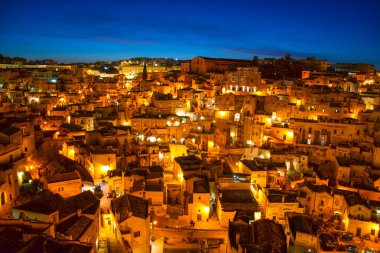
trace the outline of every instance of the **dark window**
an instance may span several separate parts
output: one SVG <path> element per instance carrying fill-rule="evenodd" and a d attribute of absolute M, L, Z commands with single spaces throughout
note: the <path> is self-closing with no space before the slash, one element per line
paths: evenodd
<path fill-rule="evenodd" d="M 361 236 L 361 229 L 359 226 L 356 230 L 356 236 Z"/>
<path fill-rule="evenodd" d="M 134 232 L 134 237 L 139 237 L 140 235 L 140 231 L 136 231 L 138 232 Z"/>
<path fill-rule="evenodd" d="M 6 193 L 2 192 L 1 197 L 1 205 L 4 205 L 5 203 L 5 194 Z"/>

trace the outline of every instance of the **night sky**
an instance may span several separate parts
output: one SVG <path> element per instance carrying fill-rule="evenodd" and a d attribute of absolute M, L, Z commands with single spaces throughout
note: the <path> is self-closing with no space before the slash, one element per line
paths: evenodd
<path fill-rule="evenodd" d="M 62 62 L 105 60 L 118 60 L 136 56 L 165 57 L 184 59 L 200 55 L 214 57 L 222 57 L 250 59 L 255 55 L 262 57 L 281 57 L 288 52 L 295 58 L 310 56 L 318 58 L 326 58 L 333 62 L 339 61 L 372 63 L 380 68 L 380 1 L 374 0 L 285 1 L 264 0 L 256 1 L 212 1 L 202 0 L 184 1 L 158 0 L 154 1 L 134 0 L 114 1 L 110 0 L 96 1 L 81 0 L 53 1 L 19 1 L 2 1 L 0 9 L 0 54 L 7 56 L 20 56 L 29 59 L 53 58 Z"/>

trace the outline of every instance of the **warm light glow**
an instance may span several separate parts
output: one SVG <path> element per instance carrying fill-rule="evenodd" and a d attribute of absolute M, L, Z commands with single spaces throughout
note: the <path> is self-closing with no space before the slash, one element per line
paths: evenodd
<path fill-rule="evenodd" d="M 185 113 L 183 111 L 179 111 L 175 114 L 178 116 L 185 116 Z"/>
<path fill-rule="evenodd" d="M 110 170 L 110 166 L 108 165 L 104 165 L 106 166 L 101 166 L 101 170 L 104 172 L 106 172 Z"/>
<path fill-rule="evenodd" d="M 254 215 L 254 219 L 257 220 L 261 219 L 261 212 L 255 212 Z"/>
<path fill-rule="evenodd" d="M 181 184 L 183 180 L 183 174 L 180 172 L 179 171 L 177 178 L 178 177 L 179 180 Z"/>
<path fill-rule="evenodd" d="M 272 120 L 273 122 L 275 120 L 277 116 L 276 112 L 272 112 L 272 118 L 271 116 Z"/>
<path fill-rule="evenodd" d="M 147 142 L 148 141 L 153 143 L 157 141 L 156 137 L 152 136 L 151 136 L 147 138 Z"/>
<path fill-rule="evenodd" d="M 205 213 L 209 213 L 210 209 L 208 206 L 205 206 L 203 209 L 203 210 Z"/>
<path fill-rule="evenodd" d="M 24 172 L 18 172 L 17 174 L 19 183 L 22 183 L 22 179 L 24 174 Z"/>

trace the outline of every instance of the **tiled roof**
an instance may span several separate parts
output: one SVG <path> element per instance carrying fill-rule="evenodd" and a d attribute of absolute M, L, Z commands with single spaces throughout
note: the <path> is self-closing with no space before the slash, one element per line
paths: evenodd
<path fill-rule="evenodd" d="M 248 224 L 242 221 L 232 222 L 230 224 L 228 233 L 231 246 L 237 250 L 239 244 L 243 251 L 244 252 L 264 252 L 279 253 L 283 253 L 287 252 L 286 238 L 282 226 L 278 224 L 271 220 L 259 220 L 252 223 L 253 224 Z M 239 240 L 237 240 L 237 235 L 240 234 Z"/>
<path fill-rule="evenodd" d="M 1 252 L 15 252 L 19 250 L 21 245 L 20 241 L 22 240 L 23 235 L 22 231 L 9 227 L 0 227 L 0 246 Z"/>
<path fill-rule="evenodd" d="M 148 200 L 129 194 L 120 197 L 111 201 L 111 208 L 114 213 L 120 214 L 119 220 L 118 221 L 119 223 L 123 221 L 129 217 L 129 213 L 132 213 L 133 216 L 145 219 L 149 216 L 148 209 Z"/>
<path fill-rule="evenodd" d="M 73 171 L 75 172 L 61 173 L 55 174 L 50 176 L 46 176 L 46 179 L 48 183 L 52 183 L 59 182 L 67 181 L 81 179 L 79 174 L 77 171 Z"/>
<path fill-rule="evenodd" d="M 55 231 L 60 233 L 63 235 L 67 236 L 71 236 L 73 240 L 79 240 L 81 236 L 87 229 L 91 224 L 93 220 L 84 215 L 80 216 L 75 215 L 57 225 Z"/>
<path fill-rule="evenodd" d="M 81 253 L 88 253 L 93 252 L 93 245 L 88 245 L 80 244 L 75 242 L 59 240 L 57 239 L 53 239 L 41 236 L 37 236 L 29 240 L 23 247 L 24 252 L 31 252 L 62 253 L 70 252 Z"/>
<path fill-rule="evenodd" d="M 5 135 L 10 136 L 20 131 L 22 131 L 18 128 L 13 126 L 9 126 L 9 127 L 4 128 L 0 130 L 0 132 L 4 134 Z"/>
<path fill-rule="evenodd" d="M 220 190 L 220 192 L 222 195 L 222 196 L 220 200 L 223 203 L 255 203 L 255 201 L 251 191 L 249 190 Z"/>
<path fill-rule="evenodd" d="M 303 232 L 301 233 L 311 234 L 315 232 L 312 228 L 312 219 L 311 215 L 305 214 L 288 212 L 287 215 L 286 213 L 289 222 L 289 226 L 292 233 L 295 236 L 297 232 Z"/>
<path fill-rule="evenodd" d="M 203 180 L 199 181 L 194 181 L 193 184 L 194 187 L 193 188 L 194 193 L 210 193 L 210 190 L 209 185 L 207 180 Z"/>
<path fill-rule="evenodd" d="M 91 191 L 86 191 L 79 194 L 71 197 L 65 200 L 58 194 L 54 194 L 45 190 L 44 192 L 40 193 L 39 198 L 35 200 L 19 206 L 15 207 L 15 209 L 28 211 L 36 213 L 46 214 L 50 214 L 54 212 L 58 211 L 61 218 L 66 217 L 74 213 L 79 209 L 81 210 L 85 210 L 95 204 L 100 202 Z"/>
<path fill-rule="evenodd" d="M 350 206 L 361 205 L 365 206 L 369 208 L 368 203 L 363 199 L 361 197 L 358 193 L 351 193 L 353 194 L 345 195 L 345 199 L 349 207 Z"/>

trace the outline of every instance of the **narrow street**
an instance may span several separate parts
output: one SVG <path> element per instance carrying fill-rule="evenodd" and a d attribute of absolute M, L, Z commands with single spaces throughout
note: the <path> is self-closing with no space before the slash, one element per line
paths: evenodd
<path fill-rule="evenodd" d="M 102 217 L 102 221 L 99 227 L 99 241 L 105 241 L 107 242 L 107 246 L 108 252 L 113 253 L 120 252 L 122 251 L 122 247 L 118 242 L 116 239 L 112 229 L 112 222 L 110 216 L 110 214 L 103 214 Z"/>
<path fill-rule="evenodd" d="M 111 212 L 110 207 L 111 202 L 112 198 L 107 198 L 107 193 L 109 193 L 109 184 L 105 182 L 101 183 L 101 184 L 103 192 L 103 196 L 100 203 L 100 206 L 103 211 L 101 223 L 99 227 L 99 241 L 106 241 L 107 248 L 109 253 L 113 253 L 122 252 L 122 244 L 121 246 L 117 240 L 116 240 L 114 231 L 112 229 L 112 223 L 111 216 L 109 212 Z"/>

